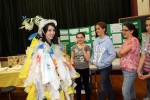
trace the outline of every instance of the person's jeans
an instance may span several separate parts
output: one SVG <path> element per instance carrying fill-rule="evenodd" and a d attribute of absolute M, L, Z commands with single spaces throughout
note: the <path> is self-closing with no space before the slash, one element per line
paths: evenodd
<path fill-rule="evenodd" d="M 109 95 L 109 100 L 114 100 L 114 94 L 111 83 L 110 78 L 110 76 L 109 76 L 111 72 L 112 68 L 112 65 L 106 68 L 100 69 L 99 71 L 101 76 L 101 80 L 100 85 L 101 91 L 99 100 L 104 100 L 106 95 L 106 91 L 108 91 Z"/>
<path fill-rule="evenodd" d="M 146 78 L 147 86 L 147 93 L 146 97 L 150 98 L 150 78 L 148 78 L 147 80 Z M 145 72 L 142 74 L 146 75 L 149 74 Z"/>
<path fill-rule="evenodd" d="M 137 75 L 137 72 L 131 72 L 124 70 L 122 70 L 123 76 L 124 77 L 122 89 L 122 93 L 124 100 L 127 100 L 136 99 L 136 95 L 134 89 L 134 81 Z"/>

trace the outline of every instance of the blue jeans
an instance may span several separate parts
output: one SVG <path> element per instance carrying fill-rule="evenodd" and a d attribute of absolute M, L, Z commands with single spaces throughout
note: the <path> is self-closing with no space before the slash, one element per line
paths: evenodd
<path fill-rule="evenodd" d="M 147 80 L 146 78 L 147 86 L 147 93 L 146 97 L 149 97 L 150 99 L 150 78 L 148 78 Z M 144 71 L 144 75 L 150 74 L 145 72 Z"/>
<path fill-rule="evenodd" d="M 110 66 L 99 70 L 101 76 L 101 80 L 100 85 L 101 91 L 99 100 L 105 100 L 106 92 L 107 90 L 109 94 L 109 100 L 114 100 L 114 94 L 111 83 L 110 78 L 110 74 L 112 69 L 112 65 Z"/>
<path fill-rule="evenodd" d="M 137 72 L 131 72 L 124 70 L 122 70 L 123 75 L 124 79 L 123 81 L 122 92 L 124 100 L 127 100 L 136 99 L 136 95 L 134 89 L 134 81 L 137 75 Z"/>

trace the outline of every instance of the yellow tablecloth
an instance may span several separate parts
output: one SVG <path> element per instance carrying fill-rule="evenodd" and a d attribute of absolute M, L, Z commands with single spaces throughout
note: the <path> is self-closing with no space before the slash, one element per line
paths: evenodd
<path fill-rule="evenodd" d="M 23 80 L 21 79 L 19 79 L 19 75 L 20 71 L 3 71 L 1 72 L 0 73 L 0 87 L 14 86 L 19 87 L 23 87 Z"/>

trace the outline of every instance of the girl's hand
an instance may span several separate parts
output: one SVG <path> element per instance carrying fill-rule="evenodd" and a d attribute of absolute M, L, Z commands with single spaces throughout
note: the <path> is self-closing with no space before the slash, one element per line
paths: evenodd
<path fill-rule="evenodd" d="M 150 73 L 145 75 L 140 75 L 139 78 L 143 80 L 150 78 Z"/>
<path fill-rule="evenodd" d="M 62 62 L 69 68 L 70 71 L 71 68 L 71 64 L 65 61 Z"/>
<path fill-rule="evenodd" d="M 82 51 L 85 51 L 85 45 L 86 47 L 85 43 L 82 47 Z"/>
<path fill-rule="evenodd" d="M 144 76 L 143 75 L 141 72 L 138 72 L 138 76 L 140 79 Z"/>
<path fill-rule="evenodd" d="M 75 64 L 70 64 L 74 67 L 75 67 Z"/>
<path fill-rule="evenodd" d="M 148 78 L 148 75 L 143 75 L 139 77 L 140 79 L 144 80 Z"/>

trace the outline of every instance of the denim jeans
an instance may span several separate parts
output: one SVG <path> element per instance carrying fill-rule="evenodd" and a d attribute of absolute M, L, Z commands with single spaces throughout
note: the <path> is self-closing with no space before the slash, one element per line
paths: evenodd
<path fill-rule="evenodd" d="M 127 100 L 136 99 L 136 96 L 134 88 L 134 81 L 137 75 L 137 72 L 131 72 L 124 70 L 122 70 L 123 75 L 124 79 L 123 81 L 122 92 L 124 100 Z"/>
<path fill-rule="evenodd" d="M 101 76 L 101 80 L 100 85 L 101 91 L 99 100 L 105 100 L 106 93 L 108 90 L 109 96 L 109 100 L 114 100 L 114 94 L 111 83 L 110 79 L 110 75 L 112 68 L 112 64 L 111 66 L 104 68 L 100 70 L 99 71 Z"/>
<path fill-rule="evenodd" d="M 146 97 L 149 97 L 150 99 L 150 78 L 148 78 L 147 80 L 146 78 L 147 86 L 147 93 Z M 145 75 L 150 74 L 145 72 L 143 74 Z"/>

